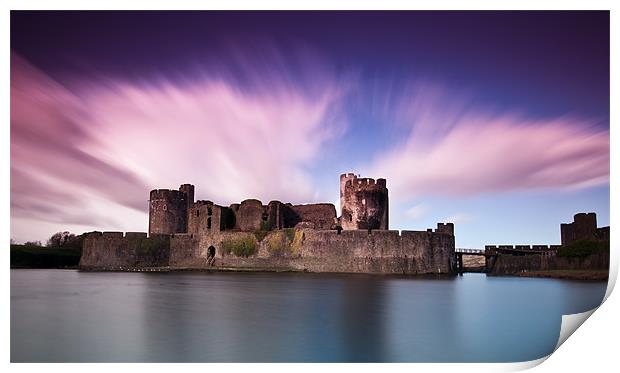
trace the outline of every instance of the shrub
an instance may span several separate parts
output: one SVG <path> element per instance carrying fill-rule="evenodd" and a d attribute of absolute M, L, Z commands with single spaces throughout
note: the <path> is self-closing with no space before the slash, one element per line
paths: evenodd
<path fill-rule="evenodd" d="M 558 250 L 557 255 L 558 257 L 577 258 L 584 258 L 594 254 L 609 252 L 609 241 L 590 241 L 584 240 L 582 241 L 577 241 L 570 244 L 562 247 Z"/>
<path fill-rule="evenodd" d="M 248 257 L 252 255 L 256 252 L 256 242 L 252 236 L 246 236 L 242 238 L 235 238 L 224 240 L 222 244 L 223 250 L 226 254 L 233 254 L 239 257 Z"/>
<path fill-rule="evenodd" d="M 269 252 L 275 255 L 279 256 L 285 253 L 285 251 L 288 251 L 288 246 L 285 235 L 282 231 L 278 231 L 271 234 L 268 238 L 268 243 L 267 241 Z"/>

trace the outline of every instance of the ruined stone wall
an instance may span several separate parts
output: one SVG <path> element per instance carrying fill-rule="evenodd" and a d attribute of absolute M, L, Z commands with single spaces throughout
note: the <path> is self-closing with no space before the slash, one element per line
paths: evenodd
<path fill-rule="evenodd" d="M 261 230 L 262 221 L 267 221 L 267 216 L 263 219 L 264 208 L 261 202 L 255 199 L 249 199 L 241 202 L 240 206 L 236 212 L 235 217 L 236 223 L 235 228 L 242 231 L 256 231 Z"/>
<path fill-rule="evenodd" d="M 253 199 L 243 201 L 240 205 L 231 205 L 230 213 L 234 215 L 235 224 L 233 228 L 237 230 L 249 232 L 256 231 L 268 231 L 276 229 L 291 228 L 302 222 L 308 223 L 308 227 L 313 227 L 319 229 L 329 229 L 335 226 L 336 211 L 334 205 L 325 203 L 317 204 L 297 205 L 285 204 L 279 201 L 271 201 L 268 205 L 264 206 L 260 201 Z"/>
<path fill-rule="evenodd" d="M 149 234 L 163 234 L 182 233 L 187 231 L 187 218 L 188 202 L 186 193 L 177 190 L 159 189 L 150 191 L 149 224 Z"/>
<path fill-rule="evenodd" d="M 198 201 L 192 205 L 188 211 L 188 226 L 187 233 L 198 235 L 210 234 L 209 231 L 231 229 L 234 227 L 234 216 L 230 208 L 213 204 L 211 201 Z"/>
<path fill-rule="evenodd" d="M 189 208 L 188 213 L 187 233 L 196 235 L 199 234 L 205 234 L 204 230 L 209 229 L 208 226 L 210 225 L 212 212 L 212 205 L 207 201 L 197 201 Z"/>
<path fill-rule="evenodd" d="M 436 233 L 443 233 L 451 235 L 454 235 L 454 224 L 452 223 L 437 223 Z"/>
<path fill-rule="evenodd" d="M 561 239 L 562 245 L 567 245 L 573 242 L 581 240 L 596 240 L 600 239 L 600 233 L 597 228 L 597 221 L 595 213 L 579 213 L 574 215 L 573 223 L 564 223 L 560 225 L 561 233 Z"/>
<path fill-rule="evenodd" d="M 344 231 L 339 234 L 333 230 L 295 229 L 291 228 L 266 232 L 245 232 L 221 231 L 198 237 L 192 237 L 196 245 L 192 250 L 189 238 L 183 237 L 184 244 L 179 246 L 182 254 L 176 255 L 176 239 L 181 236 L 176 234 L 172 241 L 171 258 L 183 257 L 183 260 L 171 260 L 171 265 L 189 268 L 206 268 L 206 260 L 209 246 L 213 246 L 216 251 L 216 267 L 240 267 L 270 270 L 294 270 L 318 272 L 396 273 L 401 274 L 450 273 L 455 270 L 454 236 L 429 232 L 405 231 L 400 236 L 398 231 L 378 231 L 356 230 Z M 232 247 L 239 247 L 246 244 L 252 247 L 250 255 L 237 255 Z"/>
<path fill-rule="evenodd" d="M 171 267 L 194 267 L 198 265 L 206 267 L 206 255 L 203 256 L 200 250 L 199 241 L 194 234 L 176 234 L 170 238 L 170 256 L 169 263 Z"/>
<path fill-rule="evenodd" d="M 320 203 L 318 204 L 314 204 L 296 205 L 290 206 L 291 213 L 287 222 L 286 227 L 294 227 L 299 223 L 304 222 L 309 224 L 308 228 L 325 229 L 331 229 L 335 227 L 336 211 L 334 204 L 324 203 Z"/>
<path fill-rule="evenodd" d="M 288 207 L 279 201 L 270 201 L 268 205 L 265 208 L 268 218 L 268 222 L 265 228 L 269 227 L 271 229 L 280 229 L 285 227 L 285 211 Z"/>
<path fill-rule="evenodd" d="M 194 185 L 188 184 L 184 184 L 180 186 L 179 191 L 185 195 L 185 199 L 188 210 L 194 203 L 194 198 L 195 190 Z"/>
<path fill-rule="evenodd" d="M 169 262 L 170 246 L 170 238 L 166 235 L 153 235 L 147 238 L 147 233 L 127 232 L 124 236 L 122 232 L 91 232 L 86 234 L 83 242 L 82 255 L 80 261 L 80 269 L 96 269 L 121 270 L 130 268 L 155 267 L 168 266 Z"/>
<path fill-rule="evenodd" d="M 575 235 L 572 223 L 563 223 L 560 225 L 561 233 L 561 243 L 562 245 L 566 245 L 571 243 L 575 241 Z"/>
<path fill-rule="evenodd" d="M 609 252 L 602 254 L 594 254 L 584 258 L 576 258 L 560 257 L 552 255 L 530 255 L 518 256 L 506 254 L 499 254 L 494 258 L 493 263 L 487 265 L 487 270 L 490 274 L 497 275 L 515 274 L 526 271 L 555 270 L 592 270 L 596 269 L 605 270 L 609 269 Z"/>
<path fill-rule="evenodd" d="M 596 238 L 599 240 L 604 241 L 610 241 L 610 227 L 608 226 L 605 227 L 597 228 L 596 234 Z"/>
<path fill-rule="evenodd" d="M 341 211 L 341 216 L 340 223 L 344 230 L 357 229 L 389 229 L 389 210 L 388 191 L 386 187 L 386 179 L 380 179 L 376 180 L 369 178 L 358 178 L 354 175 L 350 174 L 343 174 L 340 178 L 341 189 L 340 193 Z"/>

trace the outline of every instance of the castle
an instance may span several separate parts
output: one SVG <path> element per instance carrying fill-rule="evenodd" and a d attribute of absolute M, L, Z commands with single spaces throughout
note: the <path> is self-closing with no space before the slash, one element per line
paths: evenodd
<path fill-rule="evenodd" d="M 216 231 L 233 230 L 245 232 L 301 227 L 316 229 L 334 229 L 338 226 L 345 230 L 362 229 L 388 229 L 388 192 L 385 179 L 359 178 L 351 172 L 340 176 L 340 201 L 342 216 L 337 219 L 335 205 L 326 203 L 299 205 L 285 204 L 279 201 L 272 201 L 265 205 L 255 199 L 249 199 L 227 206 L 217 205 L 210 201 L 194 201 L 194 186 L 190 184 L 182 184 L 178 190 L 159 189 L 150 191 L 149 224 L 149 234 L 165 234 L 188 233 L 198 235 L 204 235 Z"/>
<path fill-rule="evenodd" d="M 195 190 L 193 185 L 183 183 L 178 190 L 158 189 L 150 191 L 149 206 L 149 233 L 91 232 L 86 235 L 80 265 L 81 269 L 118 270 L 153 267 L 175 269 L 234 269 L 286 270 L 320 272 L 399 273 L 404 274 L 435 273 L 454 273 L 456 264 L 455 255 L 454 227 L 452 223 L 438 223 L 435 231 L 389 231 L 389 206 L 386 179 L 361 178 L 351 173 L 340 175 L 340 198 L 341 216 L 337 217 L 335 205 L 327 203 L 296 205 L 273 200 L 264 206 L 260 200 L 250 199 L 227 206 L 218 205 L 210 201 L 194 201 Z"/>

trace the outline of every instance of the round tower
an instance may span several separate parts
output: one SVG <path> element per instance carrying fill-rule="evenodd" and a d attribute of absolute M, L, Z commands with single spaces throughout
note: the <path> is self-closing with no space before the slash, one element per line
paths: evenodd
<path fill-rule="evenodd" d="M 186 232 L 187 226 L 187 210 L 188 206 L 187 197 L 187 193 L 177 190 L 159 189 L 150 191 L 149 220 L 149 234 L 167 234 L 182 233 Z"/>
<path fill-rule="evenodd" d="M 340 223 L 344 230 L 357 229 L 381 229 L 385 230 L 389 229 L 389 209 L 388 192 L 385 179 L 358 178 L 353 174 L 343 174 L 340 179 L 341 183 L 341 192 L 340 196 L 341 212 Z"/>

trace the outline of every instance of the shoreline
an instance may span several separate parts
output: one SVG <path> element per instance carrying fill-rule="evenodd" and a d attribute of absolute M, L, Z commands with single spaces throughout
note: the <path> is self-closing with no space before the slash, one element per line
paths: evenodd
<path fill-rule="evenodd" d="M 536 271 L 528 271 L 509 274 L 488 274 L 494 276 L 527 277 L 532 278 L 546 278 L 568 280 L 595 282 L 607 282 L 609 277 L 609 270 L 538 270 Z"/>
<path fill-rule="evenodd" d="M 137 272 L 141 273 L 168 272 L 197 272 L 212 273 L 216 272 L 225 273 L 301 273 L 324 274 L 332 275 L 335 274 L 348 274 L 388 276 L 395 276 L 413 278 L 427 278 L 431 277 L 436 278 L 457 277 L 459 274 L 426 274 L 406 275 L 395 273 L 376 273 L 354 272 L 314 272 L 301 270 L 282 268 L 255 268 L 233 267 L 199 268 L 184 267 L 182 268 L 158 267 L 128 268 L 90 268 L 68 267 L 35 267 L 13 266 L 9 269 L 45 269 L 68 270 L 76 270 L 84 272 Z M 608 282 L 609 274 L 608 270 L 541 270 L 539 271 L 529 271 L 507 274 L 485 274 L 490 277 L 518 277 L 541 278 L 594 282 Z M 483 272 L 466 272 L 470 273 L 484 274 Z"/>

